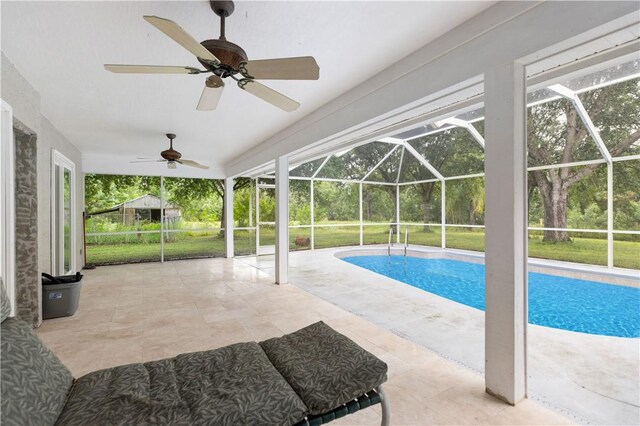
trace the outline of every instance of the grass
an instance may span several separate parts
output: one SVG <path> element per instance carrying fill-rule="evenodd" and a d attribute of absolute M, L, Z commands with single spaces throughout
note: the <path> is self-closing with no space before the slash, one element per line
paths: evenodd
<path fill-rule="evenodd" d="M 529 256 L 533 257 L 599 265 L 607 265 L 607 241 L 603 239 L 585 238 L 575 238 L 570 243 L 544 243 L 540 236 L 532 235 L 529 239 Z M 153 261 L 160 261 L 160 243 L 132 243 L 130 244 L 87 245 L 87 262 L 96 265 Z M 218 234 L 212 235 L 195 235 L 179 241 L 165 243 L 165 259 L 179 259 L 201 257 L 215 257 L 224 255 L 224 238 Z M 315 228 L 315 248 L 321 248 L 358 245 L 360 240 L 358 225 Z M 453 248 L 478 251 L 484 251 L 484 232 L 448 228 L 446 236 L 446 244 L 448 248 Z M 614 266 L 640 270 L 640 242 L 628 241 L 614 241 Z M 438 228 L 432 228 L 431 232 L 425 232 L 419 225 L 409 228 L 409 245 L 420 245 L 440 247 L 441 235 Z M 235 231 L 235 251 L 237 255 L 255 253 L 255 233 L 251 231 Z M 363 240 L 365 244 L 387 244 L 388 238 L 389 226 L 364 226 Z M 296 245 L 296 238 L 310 238 L 310 228 L 292 228 L 290 232 L 290 250 L 309 250 L 310 246 Z M 273 228 L 261 230 L 260 235 L 261 245 L 273 245 L 275 241 L 275 234 Z M 403 234 L 400 241 L 404 241 Z"/>

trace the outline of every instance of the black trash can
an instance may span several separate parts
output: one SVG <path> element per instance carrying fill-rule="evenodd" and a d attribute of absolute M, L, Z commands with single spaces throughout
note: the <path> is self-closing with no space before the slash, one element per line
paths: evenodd
<path fill-rule="evenodd" d="M 83 275 L 78 272 L 74 275 L 58 276 L 55 277 L 42 272 L 42 295 L 43 319 L 48 319 L 74 315 L 78 307 Z"/>

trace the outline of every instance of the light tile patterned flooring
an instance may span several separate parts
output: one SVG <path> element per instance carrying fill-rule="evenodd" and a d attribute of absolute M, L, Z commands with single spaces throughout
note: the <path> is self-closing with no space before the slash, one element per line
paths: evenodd
<path fill-rule="evenodd" d="M 170 357 L 180 353 L 211 349 L 242 341 L 261 340 L 291 332 L 321 319 L 389 364 L 389 380 L 386 387 L 391 406 L 391 422 L 395 425 L 458 424 L 570 424 L 569 420 L 528 399 L 514 408 L 486 395 L 482 377 L 421 347 L 399 337 L 357 316 L 343 310 L 292 285 L 276 286 L 267 274 L 240 260 L 208 259 L 132 265 L 101 267 L 93 271 L 85 271 L 79 310 L 73 317 L 46 320 L 36 332 L 77 377 L 91 371 L 127 363 L 141 362 Z M 378 406 L 338 420 L 331 424 L 380 425 L 380 412 Z"/>

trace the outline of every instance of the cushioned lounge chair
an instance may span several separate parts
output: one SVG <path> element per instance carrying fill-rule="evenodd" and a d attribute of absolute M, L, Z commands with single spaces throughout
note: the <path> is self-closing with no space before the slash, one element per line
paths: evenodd
<path fill-rule="evenodd" d="M 3 291 L 2 298 L 1 353 L 1 425 L 297 425 L 320 425 L 378 403 L 382 404 L 382 425 L 389 423 L 389 407 L 381 386 L 386 380 L 386 364 L 322 322 L 315 323 L 294 333 L 260 342 L 239 343 L 213 350 L 179 355 L 173 358 L 139 364 L 130 364 L 93 372 L 74 380 L 69 370 L 48 350 L 25 322 L 8 316 L 9 308 Z"/>

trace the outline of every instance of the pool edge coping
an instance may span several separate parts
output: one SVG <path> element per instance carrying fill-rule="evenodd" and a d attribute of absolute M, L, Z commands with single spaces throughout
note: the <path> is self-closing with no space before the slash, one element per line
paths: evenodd
<path fill-rule="evenodd" d="M 529 272 L 543 273 L 570 278 L 587 280 L 630 287 L 640 288 L 640 271 L 620 268 L 608 268 L 600 266 L 535 258 L 528 258 Z M 484 264 L 484 253 L 455 249 L 444 249 L 433 247 L 409 247 L 406 255 L 423 258 L 444 258 Z M 372 245 L 365 247 L 358 246 L 344 247 L 333 253 L 335 257 L 340 259 L 351 256 L 380 255 L 389 255 L 389 248 L 385 245 Z M 405 255 L 404 247 L 391 247 L 390 251 L 391 255 Z"/>

